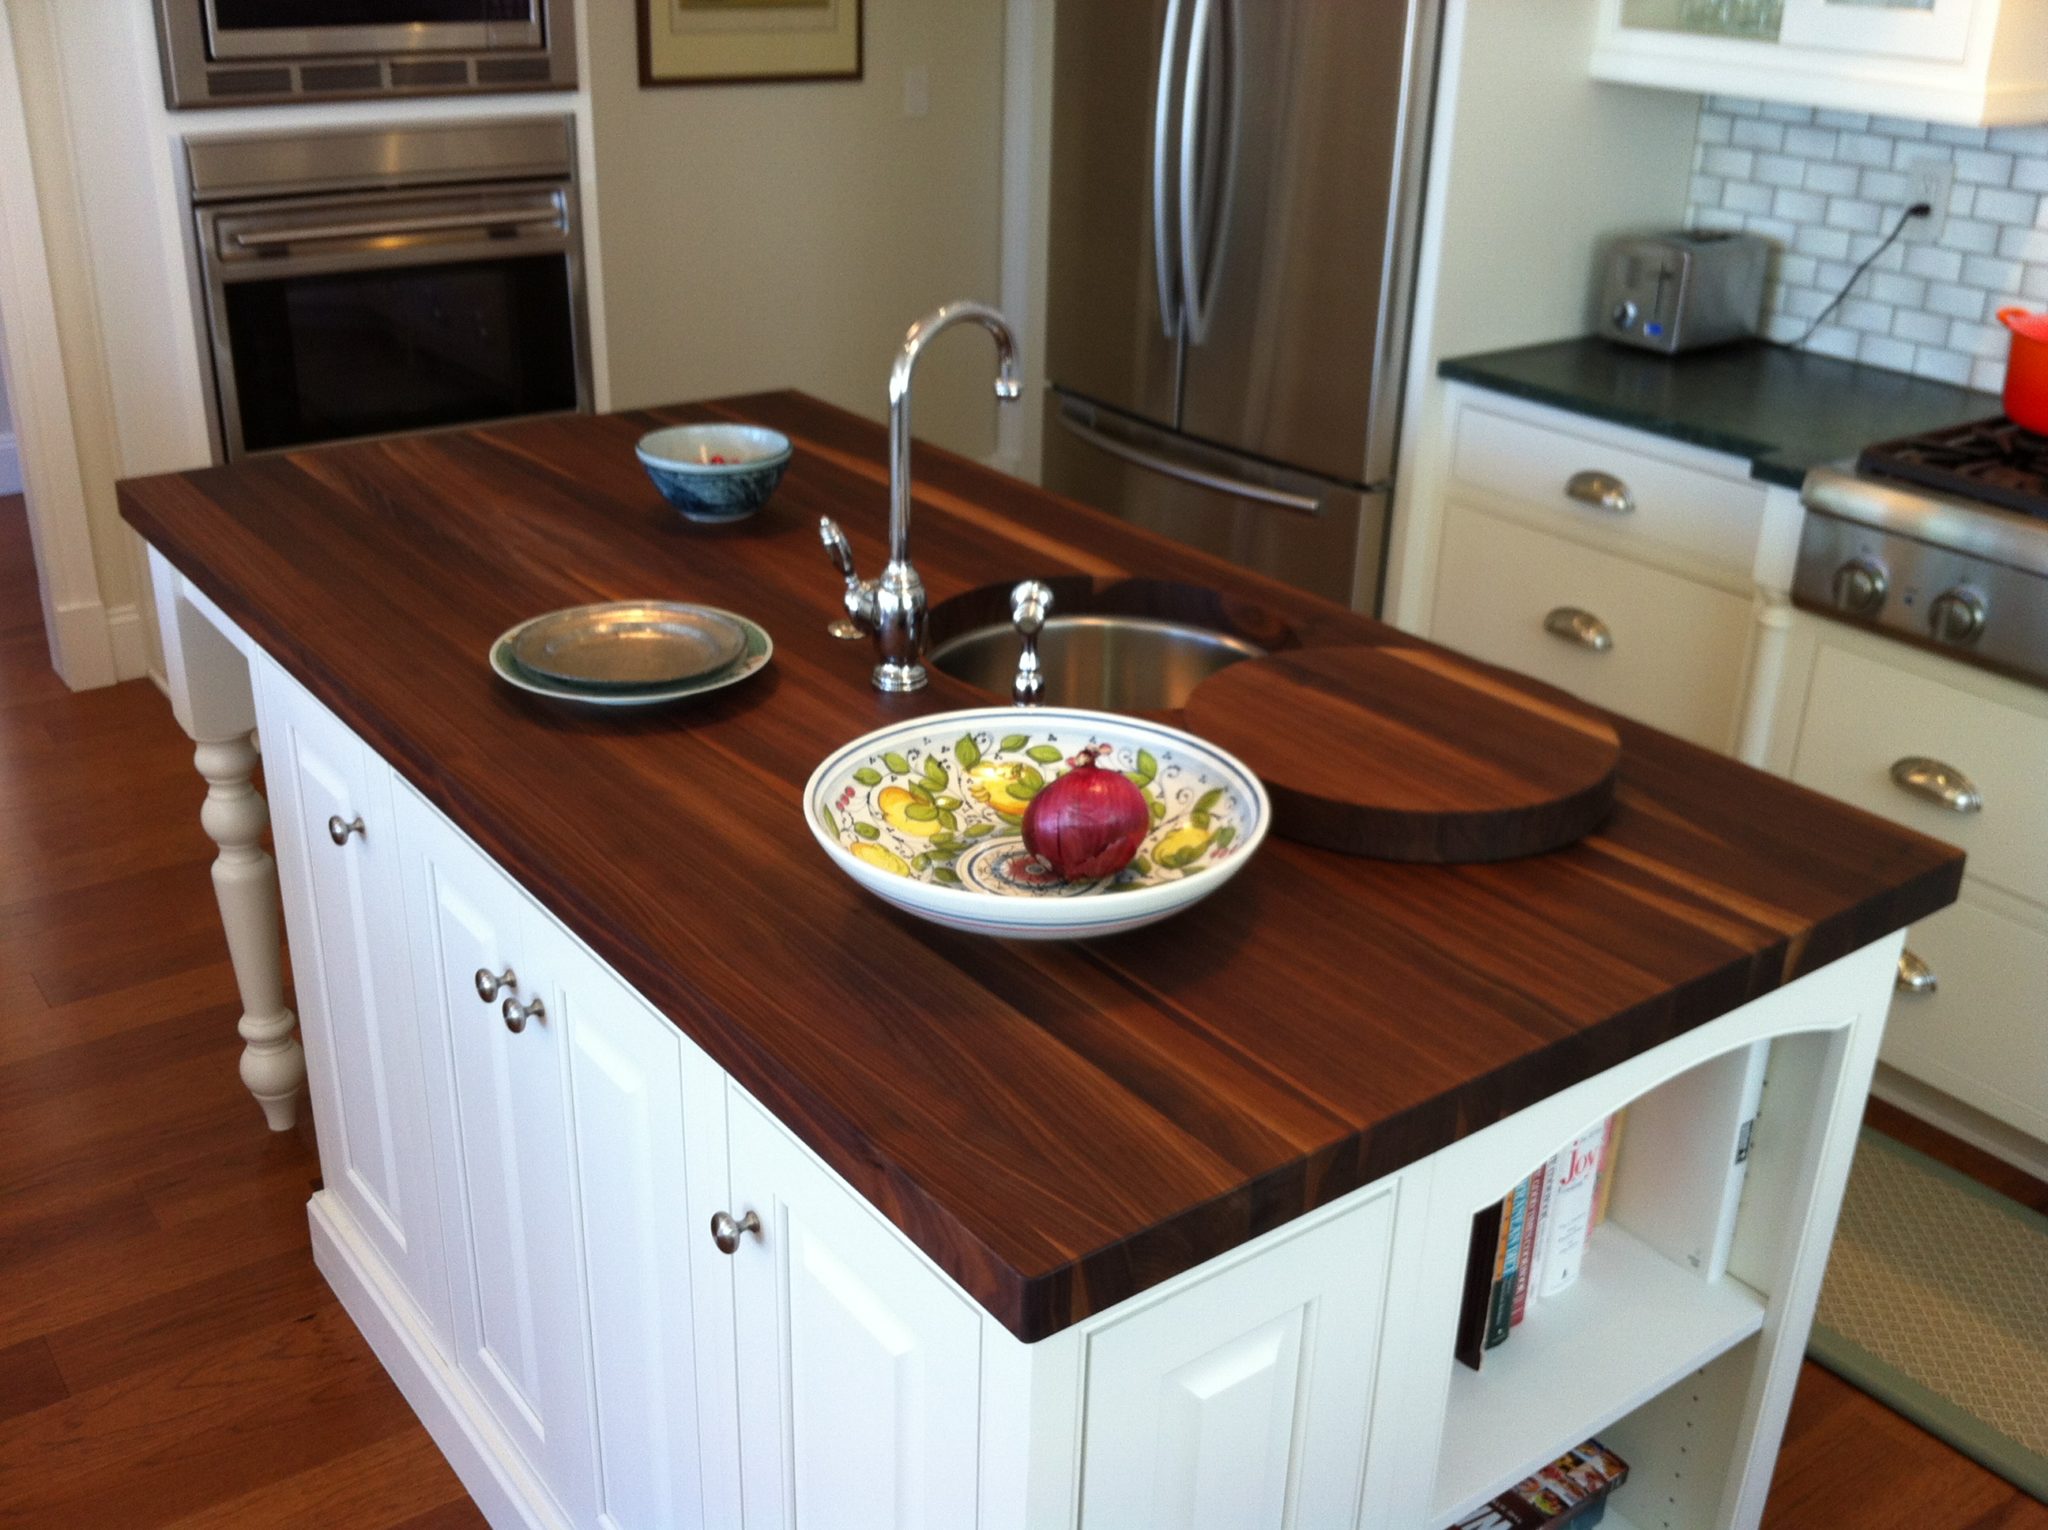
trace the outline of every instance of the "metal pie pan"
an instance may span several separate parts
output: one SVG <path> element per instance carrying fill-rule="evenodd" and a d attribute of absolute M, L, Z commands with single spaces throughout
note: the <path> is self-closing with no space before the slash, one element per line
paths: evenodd
<path fill-rule="evenodd" d="M 746 649 L 746 632 L 731 616 L 711 608 L 671 602 L 617 602 L 566 608 L 523 623 L 512 640 L 513 657 L 528 673 L 555 682 L 582 688 L 613 690 L 671 686 L 714 675 L 739 659 Z"/>

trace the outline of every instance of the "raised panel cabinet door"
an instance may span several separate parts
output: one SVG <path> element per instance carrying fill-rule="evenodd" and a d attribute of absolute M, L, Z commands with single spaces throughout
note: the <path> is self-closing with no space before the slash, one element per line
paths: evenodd
<path fill-rule="evenodd" d="M 567 1006 L 560 1018 L 567 1035 L 597 1422 L 597 1523 L 606 1530 L 674 1530 L 735 1525 L 739 1520 L 737 1423 L 731 1395 L 731 1264 L 712 1244 L 707 1225 L 713 1207 L 693 1204 L 686 1171 L 694 1139 L 713 1138 L 717 1172 L 723 1173 L 724 1081 L 708 1058 L 565 935 L 555 934 L 548 963 L 566 975 Z M 696 1315 L 708 1305 L 714 1309 L 700 1337 Z"/>
<path fill-rule="evenodd" d="M 505 875 L 409 789 L 400 793 L 416 994 L 441 1043 L 442 1096 L 435 1109 L 454 1186 L 449 1219 L 454 1361 L 507 1440 L 573 1524 L 589 1524 L 594 1511 L 590 1378 L 569 1118 L 564 1016 L 570 1002 L 543 919 Z"/>
<path fill-rule="evenodd" d="M 980 1321 L 976 1309 L 865 1202 L 819 1164 L 754 1102 L 733 1087 L 728 1106 L 735 1219 L 758 1216 L 759 1231 L 741 1233 L 733 1258 L 744 1505 L 746 1530 L 964 1530 L 976 1522 Z"/>
<path fill-rule="evenodd" d="M 256 666 L 258 702 L 283 902 L 325 1188 L 342 1202 L 443 1346 L 449 1334 L 449 1299 L 442 1258 L 442 1227 L 420 1033 L 415 1014 L 402 902 L 399 839 L 389 770 L 338 720 L 284 672 L 267 663 Z"/>
<path fill-rule="evenodd" d="M 1388 1191 L 1149 1302 L 1091 1332 L 1086 1340 L 1081 1524 L 1085 1530 L 1280 1530 L 1284 1527 L 1349 1526 L 1356 1523 L 1392 1234 L 1394 1196 Z"/>

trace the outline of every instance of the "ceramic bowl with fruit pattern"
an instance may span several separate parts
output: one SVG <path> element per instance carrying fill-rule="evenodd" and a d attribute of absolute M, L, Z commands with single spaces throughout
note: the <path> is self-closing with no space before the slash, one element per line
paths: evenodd
<path fill-rule="evenodd" d="M 1134 718 L 1080 709 L 993 707 L 931 715 L 871 732 L 834 752 L 812 773 L 803 798 L 813 834 L 839 867 L 869 891 L 912 913 L 949 927 L 1010 938 L 1071 939 L 1114 933 L 1161 920 L 1212 893 L 1244 865 L 1266 836 L 1272 809 L 1263 785 L 1240 761 L 1191 734 Z M 1113 877 L 1064 882 L 1024 847 L 1020 827 L 1030 800 L 1086 749 L 1098 750 L 1098 766 L 1121 771 L 1142 791 L 1152 823 L 1133 861 Z"/>

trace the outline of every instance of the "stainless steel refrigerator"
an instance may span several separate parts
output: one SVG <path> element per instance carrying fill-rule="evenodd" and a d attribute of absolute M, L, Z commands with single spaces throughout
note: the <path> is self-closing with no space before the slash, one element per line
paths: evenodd
<path fill-rule="evenodd" d="M 1044 483 L 1052 488 L 1306 589 L 1376 610 L 1384 557 L 1413 256 L 1439 22 L 1437 0 L 1061 0 L 1055 30 Z"/>

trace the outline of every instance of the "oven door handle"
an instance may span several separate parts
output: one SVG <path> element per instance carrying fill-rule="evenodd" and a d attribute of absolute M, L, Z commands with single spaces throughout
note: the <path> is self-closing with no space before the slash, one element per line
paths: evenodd
<path fill-rule="evenodd" d="M 476 230 L 544 224 L 556 232 L 566 232 L 566 221 L 561 208 L 522 207 L 478 210 L 346 223 L 299 223 L 282 227 L 236 230 L 228 238 L 238 248 L 256 250 L 307 243 L 389 237 L 449 231 Z"/>

